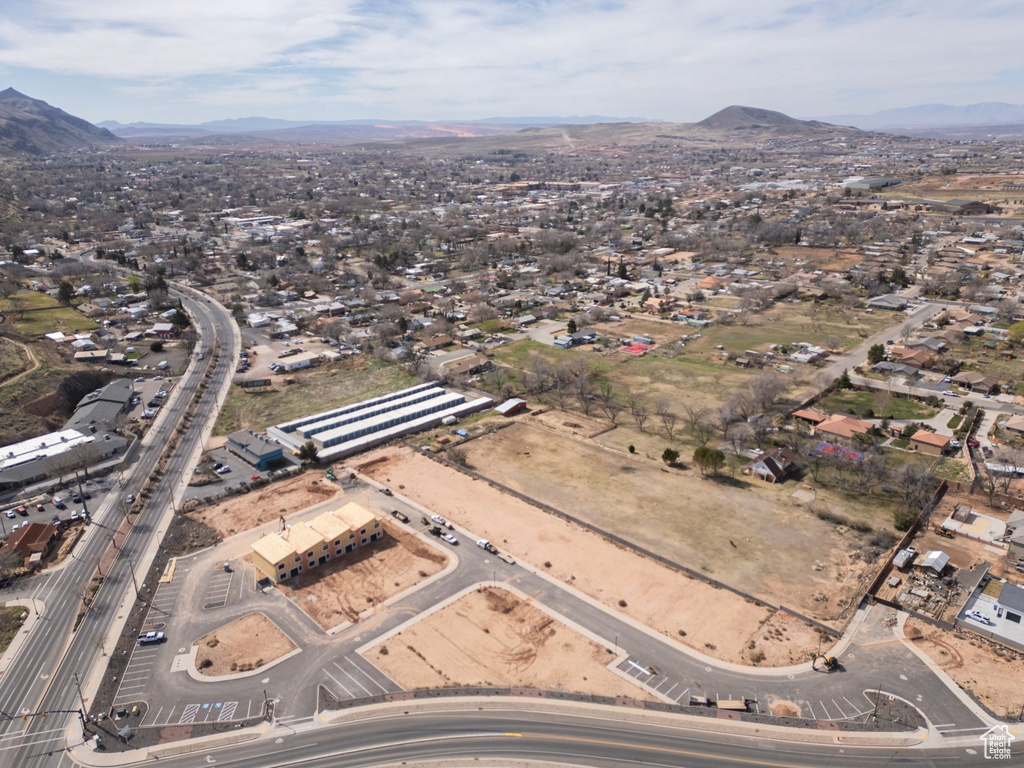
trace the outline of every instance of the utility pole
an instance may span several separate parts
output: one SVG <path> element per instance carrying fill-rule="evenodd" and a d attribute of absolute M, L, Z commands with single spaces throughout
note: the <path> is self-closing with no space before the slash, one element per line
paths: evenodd
<path fill-rule="evenodd" d="M 136 580 L 136 576 L 134 571 L 133 562 L 129 556 L 128 561 L 131 576 L 134 588 L 136 592 L 137 598 L 140 598 L 139 588 Z"/>
<path fill-rule="evenodd" d="M 74 682 L 80 699 L 81 707 L 79 714 L 82 726 L 84 732 L 86 723 L 85 720 L 85 713 L 87 710 L 86 706 L 80 685 L 78 674 L 76 671 L 73 676 Z"/>

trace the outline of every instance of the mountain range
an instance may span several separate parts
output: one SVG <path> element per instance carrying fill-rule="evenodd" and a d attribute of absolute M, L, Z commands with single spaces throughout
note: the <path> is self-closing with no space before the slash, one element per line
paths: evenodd
<path fill-rule="evenodd" d="M 91 147 L 131 144 L 164 144 L 269 147 L 293 144 L 349 145 L 383 141 L 416 142 L 430 141 L 435 150 L 450 149 L 453 141 L 471 138 L 538 148 L 582 143 L 630 145 L 658 139 L 740 143 L 777 138 L 811 138 L 846 134 L 859 130 L 896 132 L 957 138 L 974 135 L 1024 135 L 1024 105 L 985 103 L 966 106 L 930 105 L 887 110 L 866 115 L 836 115 L 814 120 L 801 120 L 776 111 L 740 105 L 730 106 L 696 123 L 672 123 L 600 116 L 493 118 L 469 121 L 399 121 L 389 120 L 301 121 L 254 117 L 211 121 L 198 124 L 124 123 L 108 121 L 95 125 L 10 88 L 0 92 L 0 155 L 42 155 Z"/>
<path fill-rule="evenodd" d="M 109 131 L 69 114 L 42 101 L 28 97 L 12 88 L 0 91 L 0 155 L 43 155 L 90 147 L 118 144 L 122 141 Z"/>
<path fill-rule="evenodd" d="M 863 130 L 887 132 L 899 131 L 926 134 L 936 131 L 958 128 L 1024 125 L 1024 106 L 1000 102 L 988 102 L 961 106 L 954 106 L 942 104 L 930 104 L 884 110 L 868 114 L 844 114 L 824 116 L 817 119 L 833 124 L 854 126 Z"/>

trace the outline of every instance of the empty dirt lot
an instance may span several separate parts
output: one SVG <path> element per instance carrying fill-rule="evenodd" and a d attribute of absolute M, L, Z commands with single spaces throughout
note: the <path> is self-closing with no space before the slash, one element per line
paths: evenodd
<path fill-rule="evenodd" d="M 606 648 L 573 631 L 537 607 L 504 590 L 487 588 L 467 595 L 385 641 L 366 654 L 368 659 L 406 689 L 457 686 L 515 686 L 652 700 L 652 696 L 605 668 L 613 658 Z"/>
<path fill-rule="evenodd" d="M 497 546 L 604 603 L 610 609 L 623 612 L 674 639 L 714 657 L 738 663 L 751 663 L 760 651 L 765 657 L 760 664 L 777 666 L 806 661 L 809 653 L 818 647 L 818 634 L 805 624 L 744 599 L 732 593 L 692 579 L 541 510 L 407 448 L 384 448 L 359 457 L 367 475 L 400 490 L 404 495 L 466 527 L 475 536 L 492 540 Z"/>
<path fill-rule="evenodd" d="M 306 472 L 271 484 L 258 490 L 236 496 L 220 503 L 191 512 L 189 516 L 213 528 L 224 538 L 259 526 L 313 505 L 333 499 L 340 499 L 344 492 L 337 486 L 324 480 L 321 472 Z"/>
<path fill-rule="evenodd" d="M 385 537 L 362 547 L 277 587 L 325 630 L 346 622 L 356 622 L 361 613 L 406 590 L 441 570 L 447 565 L 448 557 L 441 551 L 425 543 L 417 537 L 385 522 Z"/>
<path fill-rule="evenodd" d="M 481 474 L 670 559 L 774 604 L 783 604 L 820 620 L 833 620 L 856 593 L 859 580 L 870 570 L 862 561 L 852 561 L 850 555 L 861 547 L 854 532 L 842 533 L 790 497 L 801 486 L 794 481 L 773 485 L 746 478 L 738 479 L 741 486 L 701 477 L 698 470 L 664 472 L 662 468 L 561 434 L 520 423 L 464 445 L 471 466 Z M 858 512 L 835 509 L 854 517 Z M 827 602 L 813 599 L 825 595 Z"/>
<path fill-rule="evenodd" d="M 220 676 L 258 668 L 294 650 L 296 646 L 275 624 L 261 613 L 251 613 L 197 640 L 198 650 L 196 660 L 197 668 L 201 674 L 208 676 Z"/>
<path fill-rule="evenodd" d="M 970 633 L 945 631 L 915 619 L 909 619 L 905 628 L 906 635 L 964 689 L 970 692 L 991 711 L 1001 717 L 1016 716 L 1024 705 L 1024 665 L 1019 654 Z"/>

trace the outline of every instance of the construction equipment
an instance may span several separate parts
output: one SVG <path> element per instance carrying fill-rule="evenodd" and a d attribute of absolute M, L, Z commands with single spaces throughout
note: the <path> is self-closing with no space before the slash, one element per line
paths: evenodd
<path fill-rule="evenodd" d="M 933 529 L 936 534 L 940 536 L 952 539 L 955 538 L 955 533 L 954 531 L 943 526 L 937 526 Z"/>
<path fill-rule="evenodd" d="M 828 655 L 823 655 L 819 656 L 816 656 L 812 662 L 812 669 L 818 669 L 818 663 L 821 662 L 821 669 L 827 672 L 831 672 L 838 668 L 839 664 L 837 657 Z"/>

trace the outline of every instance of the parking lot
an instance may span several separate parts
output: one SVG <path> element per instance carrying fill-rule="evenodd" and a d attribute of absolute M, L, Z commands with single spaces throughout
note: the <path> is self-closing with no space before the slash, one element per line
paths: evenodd
<path fill-rule="evenodd" d="M 82 492 L 87 495 L 74 502 L 71 489 L 62 489 L 51 495 L 47 493 L 36 493 L 22 499 L 4 504 L 0 513 L 0 536 L 5 536 L 30 523 L 48 524 L 54 522 L 54 517 L 60 522 L 66 522 L 84 517 L 83 510 L 95 510 L 102 502 L 105 496 L 118 486 L 116 479 L 109 477 L 99 480 L 82 480 Z M 65 504 L 62 510 L 53 503 L 55 497 L 60 497 Z"/>

